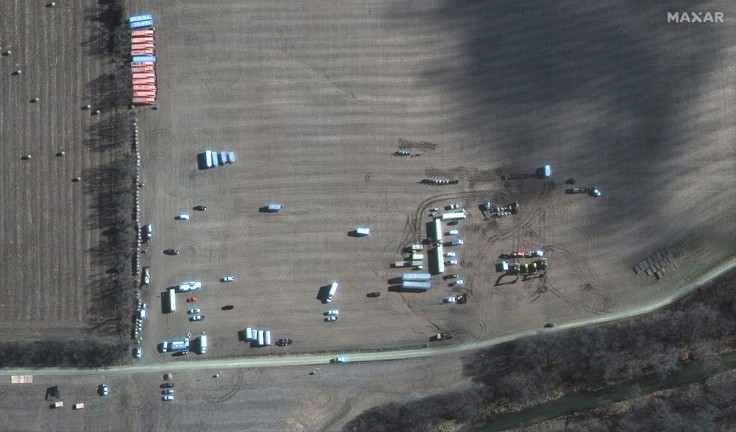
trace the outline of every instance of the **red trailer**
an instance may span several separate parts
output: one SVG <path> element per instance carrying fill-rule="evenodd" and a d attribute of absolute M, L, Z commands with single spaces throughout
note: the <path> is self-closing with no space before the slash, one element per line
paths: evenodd
<path fill-rule="evenodd" d="M 144 73 L 133 73 L 133 79 L 140 79 L 155 78 L 155 73 L 151 72 L 146 72 Z"/>
<path fill-rule="evenodd" d="M 134 30 L 131 32 L 131 36 L 134 37 L 154 36 L 154 30 L 150 29 L 147 29 L 143 30 Z"/>

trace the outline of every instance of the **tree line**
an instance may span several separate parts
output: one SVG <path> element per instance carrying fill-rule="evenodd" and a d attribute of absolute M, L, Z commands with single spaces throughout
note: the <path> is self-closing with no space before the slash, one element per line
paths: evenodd
<path fill-rule="evenodd" d="M 346 424 L 344 431 L 440 431 L 443 424 L 474 424 L 491 422 L 496 416 L 548 401 L 575 392 L 600 390 L 647 376 L 665 379 L 678 372 L 685 363 L 695 361 L 716 361 L 718 354 L 736 349 L 734 331 L 736 327 L 736 301 L 733 291 L 736 271 L 732 271 L 665 309 L 640 317 L 615 322 L 523 338 L 480 351 L 466 357 L 463 362 L 465 373 L 472 378 L 473 384 L 466 389 L 406 403 L 391 403 L 370 409 Z M 641 412 L 654 408 L 647 406 L 641 407 Z"/>

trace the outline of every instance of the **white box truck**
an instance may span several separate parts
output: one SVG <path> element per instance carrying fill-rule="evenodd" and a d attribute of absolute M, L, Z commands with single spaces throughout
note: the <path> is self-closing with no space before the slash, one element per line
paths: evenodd
<path fill-rule="evenodd" d="M 338 289 L 339 285 L 337 281 L 336 281 L 331 284 L 331 285 L 325 298 L 325 303 L 331 303 Z"/>

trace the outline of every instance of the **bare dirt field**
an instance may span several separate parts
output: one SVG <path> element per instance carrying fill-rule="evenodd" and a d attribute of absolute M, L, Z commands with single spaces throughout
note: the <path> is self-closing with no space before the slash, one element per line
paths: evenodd
<path fill-rule="evenodd" d="M 549 8 L 471 3 L 457 9 L 441 2 L 414 4 L 236 3 L 159 5 L 131 1 L 130 10 L 151 11 L 157 16 L 157 46 L 161 109 L 141 111 L 145 187 L 144 212 L 157 229 L 147 257 L 154 273 L 150 302 L 158 307 L 162 290 L 190 278 L 205 281 L 198 303 L 208 319 L 191 326 L 184 311 L 165 315 L 154 313 L 149 323 L 147 347 L 190 330 L 207 329 L 213 340 L 212 355 L 389 348 L 420 345 L 437 329 L 454 331 L 468 340 L 541 326 L 544 322 L 613 312 L 666 294 L 734 253 L 733 108 L 727 42 L 733 25 L 684 27 L 666 23 L 666 13 L 657 8 L 627 9 L 626 13 L 574 4 Z M 442 305 L 441 299 L 453 291 L 436 275 L 433 289 L 423 294 L 388 292 L 389 280 L 403 273 L 390 267 L 406 244 L 424 239 L 428 209 L 457 201 L 467 207 L 471 217 L 459 225 L 468 245 L 456 248 L 461 262 L 454 270 L 466 278 L 472 302 L 463 306 Z M 501 253 L 539 247 L 546 249 L 550 270 L 531 279 L 499 278 L 492 267 Z M 276 337 L 289 336 L 297 342 L 287 350 L 246 348 L 236 334 L 246 326 L 271 329 Z M 634 265 L 666 247 L 675 261 L 661 280 L 633 272 Z M 519 216 L 486 221 L 477 207 L 487 197 L 523 204 Z M 197 170 L 196 154 L 206 149 L 236 151 L 237 163 L 212 170 Z M 341 309 L 340 321 L 324 324 L 322 314 L 328 308 L 316 299 L 319 288 L 335 279 L 342 284 L 333 306 Z M 553 164 L 553 179 L 501 181 L 499 173 L 530 172 L 545 163 Z M 420 157 L 395 157 L 398 138 L 435 144 Z M 597 186 L 605 192 L 601 198 L 564 194 L 566 177 L 576 177 L 580 186 Z M 425 176 L 461 176 L 460 185 L 430 186 L 418 183 Z M 347 234 L 358 225 L 370 225 L 372 236 L 358 239 Z M 275 200 L 285 205 L 279 214 L 259 213 L 259 208 Z M 173 220 L 183 210 L 194 214 L 188 223 Z M 237 276 L 235 284 L 218 283 L 224 273 Z M 181 249 L 180 257 L 162 255 L 163 248 Z M 195 203 L 208 205 L 207 212 L 191 212 Z M 365 298 L 368 291 L 382 291 L 380 299 Z"/>
<path fill-rule="evenodd" d="M 88 185 L 72 182 L 73 178 L 84 175 L 114 157 L 114 153 L 99 151 L 101 125 L 105 125 L 110 113 L 106 111 L 95 117 L 80 109 L 85 104 L 99 105 L 107 80 L 103 77 L 114 68 L 106 51 L 101 22 L 94 20 L 100 8 L 97 2 L 76 0 L 63 3 L 63 7 L 47 8 L 44 1 L 4 1 L 0 3 L 0 73 L 0 140 L 3 150 L 0 154 L 0 188 L 4 210 L 0 215 L 0 238 L 2 245 L 0 260 L 0 312 L 3 324 L 2 340 L 66 337 L 88 334 L 93 295 L 99 279 L 105 269 L 96 264 L 91 252 L 99 239 L 92 207 Z M 22 160 L 23 155 L 31 155 L 31 160 Z M 40 98 L 36 103 L 28 102 L 33 98 Z M 64 157 L 55 155 L 63 150 Z"/>
<path fill-rule="evenodd" d="M 184 312 L 151 315 L 145 348 L 152 353 L 158 341 L 205 329 L 211 335 L 211 356 L 391 348 L 424 344 L 436 330 L 453 330 L 460 340 L 475 340 L 570 319 L 614 312 L 663 297 L 734 253 L 734 89 L 730 84 L 733 22 L 699 27 L 666 23 L 666 8 L 620 5 L 592 6 L 571 2 L 553 6 L 474 2 L 459 6 L 443 2 L 401 3 L 241 2 L 157 4 L 131 1 L 130 10 L 155 13 L 161 109 L 140 111 L 146 182 L 144 211 L 157 228 L 148 258 L 155 274 L 150 303 L 168 286 L 194 278 L 205 282 L 198 303 L 208 318 L 191 326 Z M 462 202 L 472 217 L 458 225 L 467 244 L 458 248 L 461 264 L 454 270 L 466 278 L 472 302 L 460 307 L 440 303 L 452 290 L 435 275 L 432 289 L 424 294 L 388 292 L 389 280 L 403 273 L 390 267 L 405 245 L 423 238 L 429 208 Z M 528 280 L 499 278 L 492 267 L 501 253 L 538 247 L 546 249 L 550 270 Z M 271 329 L 276 337 L 293 337 L 291 348 L 248 348 L 237 336 L 245 326 Z M 520 215 L 493 221 L 484 220 L 477 206 L 487 198 L 522 202 Z M 675 260 L 661 280 L 634 272 L 633 266 L 666 247 Z M 195 155 L 205 149 L 236 151 L 239 161 L 223 168 L 198 171 Z M 342 285 L 333 305 L 342 311 L 336 323 L 322 322 L 325 306 L 316 299 L 318 288 L 336 279 Z M 528 173 L 548 162 L 555 172 L 551 180 L 500 181 L 500 173 Z M 435 144 L 420 157 L 393 157 L 399 138 Z M 579 186 L 597 186 L 605 192 L 601 198 L 564 194 L 567 177 L 576 177 Z M 460 185 L 435 187 L 418 183 L 425 176 L 461 176 Z M 174 222 L 174 215 L 199 203 L 209 207 L 189 222 Z M 262 214 L 257 209 L 275 200 L 285 205 L 280 214 Z M 372 227 L 368 239 L 347 236 L 358 224 Z M 216 282 L 224 273 L 238 276 L 234 284 Z M 162 249 L 180 248 L 181 256 L 164 256 Z M 365 298 L 368 291 L 382 291 L 380 299 Z M 176 361 L 160 355 L 151 361 Z"/>
<path fill-rule="evenodd" d="M 317 368 L 295 367 L 223 370 L 218 379 L 213 377 L 219 370 L 173 373 L 175 402 L 161 402 L 163 375 L 146 372 L 134 373 L 87 374 L 70 376 L 35 376 L 32 384 L 13 384 L 3 381 L 0 386 L 3 425 L 23 425 L 15 427 L 0 426 L 0 430 L 41 431 L 45 430 L 76 431 L 82 430 L 111 431 L 221 430 L 228 431 L 333 431 L 352 418 L 354 414 L 386 400 L 413 400 L 456 388 L 463 381 L 460 358 L 446 356 L 444 362 L 451 370 L 441 371 L 433 367 L 434 359 L 421 359 L 387 362 L 358 363 Z M 408 369 L 421 388 L 407 392 L 404 384 Z M 61 398 L 45 398 L 47 389 L 57 384 L 62 386 Z M 96 393 L 100 383 L 109 384 L 109 395 L 103 398 Z M 49 406 L 59 399 L 65 403 L 63 408 L 53 409 Z M 79 411 L 71 410 L 74 403 L 85 403 L 85 408 Z"/>
<path fill-rule="evenodd" d="M 151 310 L 145 333 L 143 363 L 164 363 L 178 360 L 155 352 L 158 342 L 205 329 L 212 339 L 208 357 L 325 351 L 330 352 L 422 346 L 438 330 L 454 331 L 457 341 L 471 341 L 539 327 L 551 319 L 558 322 L 620 311 L 667 295 L 736 252 L 734 149 L 734 12 L 725 2 L 701 5 L 704 10 L 725 10 L 726 24 L 667 24 L 667 7 L 626 4 L 479 2 L 241 2 L 128 1 L 129 11 L 155 14 L 160 110 L 139 109 L 144 182 L 143 215 L 155 228 L 155 237 L 143 259 L 153 270 L 153 284 L 144 291 Z M 210 430 L 334 430 L 367 406 L 353 401 L 394 401 L 463 380 L 452 373 L 436 381 L 439 371 L 453 370 L 452 360 L 389 363 L 390 387 L 369 384 L 384 368 L 351 372 L 323 387 L 313 387 L 306 377 L 284 382 L 289 393 L 243 371 L 243 387 L 215 409 L 193 390 L 169 406 L 125 402 L 132 408 L 119 414 L 131 428 L 193 430 L 206 423 Z M 389 281 L 403 273 L 389 265 L 401 259 L 401 248 L 424 237 L 430 208 L 461 202 L 471 215 L 458 225 L 467 244 L 456 248 L 461 265 L 447 269 L 464 277 L 472 300 L 466 305 L 442 305 L 442 298 L 454 291 L 436 275 L 428 293 L 388 292 Z M 498 276 L 493 267 L 500 253 L 540 247 L 547 251 L 549 271 L 527 280 Z M 189 323 L 182 293 L 176 313 L 162 314 L 162 291 L 185 280 L 203 280 L 205 287 L 196 293 L 206 318 L 202 323 Z M 272 329 L 275 338 L 289 336 L 296 342 L 288 348 L 250 348 L 237 337 L 245 326 Z M 633 266 L 667 247 L 675 261 L 662 279 L 634 273 Z M 197 170 L 196 154 L 206 149 L 236 151 L 237 163 L 212 170 Z M 485 221 L 478 207 L 486 198 L 523 204 L 518 216 Z M 335 279 L 342 285 L 332 306 L 341 310 L 339 321 L 325 324 L 317 290 Z M 20 132 L 3 120 L 2 130 L 37 146 L 42 139 L 30 113 L 18 120 L 28 125 Z M 30 184 L 7 170 L 28 170 L 17 155 L 2 155 L 4 184 Z M 547 162 L 553 166 L 553 178 L 501 181 L 501 173 L 528 173 Z M 421 157 L 393 157 L 399 138 L 428 143 Z M 602 198 L 564 194 L 567 178 L 604 190 Z M 461 177 L 459 185 L 431 186 L 419 183 L 426 176 Z M 281 214 L 262 214 L 258 209 L 274 200 L 285 205 Z M 50 199 L 59 199 L 71 185 L 66 172 Z M 367 239 L 347 235 L 359 224 L 372 227 Z M 22 93 L 12 107 L 35 110 Z M 89 421 L 85 412 L 85 429 L 116 429 Z M 36 256 L 29 242 L 16 258 Z M 193 214 L 190 222 L 173 220 L 182 210 Z M 53 220 L 40 201 L 32 211 Z M 270 377 L 290 373 L 281 369 L 258 371 Z M 226 273 L 238 277 L 234 284 L 217 282 Z M 3 216 L 4 233 L 19 226 Z M 179 257 L 162 254 L 165 248 L 181 249 Z M 37 291 L 52 278 L 27 285 Z M 19 193 L 14 208 L 29 206 Z M 70 259 L 57 250 L 48 260 Z M 191 211 L 195 204 L 207 205 L 207 212 Z M 381 298 L 365 298 L 369 291 L 381 291 Z M 36 172 L 38 188 L 49 180 Z M 95 157 L 79 147 L 81 158 Z M 82 218 L 88 203 L 76 209 Z M 3 288 L 13 278 L 3 274 Z"/>

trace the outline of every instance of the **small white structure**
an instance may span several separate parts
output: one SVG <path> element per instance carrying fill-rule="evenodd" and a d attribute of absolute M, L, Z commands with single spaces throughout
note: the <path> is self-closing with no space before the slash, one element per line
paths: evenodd
<path fill-rule="evenodd" d="M 331 303 L 338 289 L 339 285 L 339 284 L 336 280 L 334 283 L 333 281 L 328 292 L 325 298 L 325 303 Z"/>
<path fill-rule="evenodd" d="M 357 235 L 360 236 L 369 236 L 370 234 L 370 228 L 368 227 L 357 227 L 356 232 Z"/>

